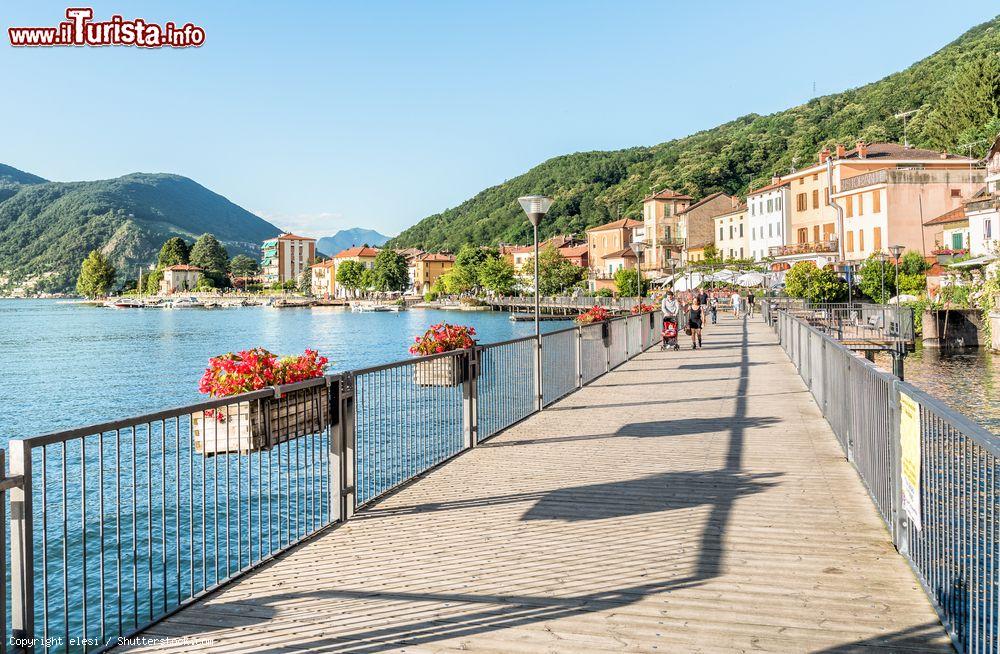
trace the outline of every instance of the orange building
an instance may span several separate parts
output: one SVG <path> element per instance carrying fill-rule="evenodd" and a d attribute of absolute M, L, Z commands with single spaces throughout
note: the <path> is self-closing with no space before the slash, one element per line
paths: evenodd
<path fill-rule="evenodd" d="M 607 287 L 613 287 L 614 274 L 618 269 L 635 267 L 635 256 L 631 253 L 629 245 L 634 241 L 635 230 L 643 228 L 643 223 L 632 219 L 621 219 L 609 223 L 588 229 L 587 234 L 588 261 L 592 280 L 591 290 Z M 623 252 L 628 249 L 628 253 Z"/>
<path fill-rule="evenodd" d="M 455 258 L 452 254 L 434 253 L 425 253 L 414 257 L 413 262 L 413 291 L 421 294 L 429 292 L 440 277 L 452 269 L 455 264 Z"/>

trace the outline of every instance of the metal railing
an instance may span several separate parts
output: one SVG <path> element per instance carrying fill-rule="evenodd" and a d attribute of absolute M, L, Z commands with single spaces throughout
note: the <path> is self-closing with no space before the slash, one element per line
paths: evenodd
<path fill-rule="evenodd" d="M 637 304 L 636 297 L 575 296 L 540 297 L 540 306 L 544 309 L 575 309 L 583 311 L 594 306 L 601 306 L 606 308 L 625 311 L 630 310 Z M 519 297 L 499 296 L 485 299 L 486 304 L 503 308 L 518 309 L 526 311 L 533 311 L 534 305 L 534 297 Z M 654 298 L 644 297 L 643 303 L 652 303 Z"/>
<path fill-rule="evenodd" d="M 856 348 L 863 347 L 867 344 L 880 345 L 896 343 L 909 344 L 915 341 L 913 308 L 901 305 L 888 305 L 856 302 L 850 303 L 816 303 L 804 302 L 798 305 L 785 305 L 785 310 L 841 342 L 851 342 Z"/>
<path fill-rule="evenodd" d="M 861 358 L 820 330 L 785 310 L 764 302 L 765 319 L 776 329 L 781 345 L 797 369 L 829 423 L 847 458 L 857 471 L 893 538 L 895 546 L 911 565 L 960 652 L 982 653 L 1000 651 L 1000 512 L 1000 438 L 930 396 Z M 903 501 L 901 424 L 904 403 L 918 408 L 906 424 L 918 428 L 919 488 L 915 502 L 920 507 L 919 524 L 913 520 Z M 907 466 L 912 471 L 913 457 L 910 453 Z"/>
<path fill-rule="evenodd" d="M 5 493 L 10 492 L 10 612 L 1 593 L 4 637 L 9 619 L 19 649 L 38 651 L 101 651 L 155 623 L 400 487 L 572 392 L 659 342 L 662 321 L 656 312 L 546 333 L 541 340 L 541 370 L 536 370 L 536 339 L 532 336 L 368 368 L 120 420 L 10 442 L 10 476 L 0 476 L 0 523 L 4 526 Z M 7 571 L 6 543 L 0 541 L 0 565 Z M 541 398 L 534 381 L 541 377 Z"/>

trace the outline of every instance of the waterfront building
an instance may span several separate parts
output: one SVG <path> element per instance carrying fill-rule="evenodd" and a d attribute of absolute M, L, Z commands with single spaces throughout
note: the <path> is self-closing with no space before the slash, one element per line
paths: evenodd
<path fill-rule="evenodd" d="M 986 154 L 985 186 L 970 198 L 965 206 L 965 212 L 969 222 L 969 243 L 970 253 L 973 257 L 988 256 L 998 256 L 997 248 L 1000 241 L 997 233 L 1000 228 L 1000 137 L 998 137 Z"/>
<path fill-rule="evenodd" d="M 618 255 L 634 241 L 634 230 L 643 227 L 643 223 L 632 219 L 625 218 L 591 228 L 586 231 L 587 240 L 589 272 L 591 280 L 590 287 L 592 291 L 602 288 L 614 288 L 613 275 L 618 264 L 626 265 L 626 258 L 622 256 L 613 256 L 606 260 L 607 255 Z M 632 260 L 634 266 L 634 254 Z"/>
<path fill-rule="evenodd" d="M 746 258 L 748 249 L 748 233 L 746 229 L 747 205 L 739 201 L 738 197 L 732 197 L 733 207 L 729 210 L 714 216 L 715 247 L 719 257 L 725 259 L 741 259 Z"/>
<path fill-rule="evenodd" d="M 311 291 L 313 296 L 326 299 L 335 297 L 336 293 L 336 282 L 335 278 L 336 266 L 336 260 L 333 258 L 311 265 Z"/>
<path fill-rule="evenodd" d="M 347 261 L 355 261 L 361 264 L 368 269 L 372 268 L 376 257 L 380 250 L 369 246 L 358 246 L 346 249 L 335 255 L 331 260 L 334 261 L 333 278 L 336 279 L 336 274 L 340 266 Z M 350 291 L 335 283 L 333 296 L 344 298 L 348 297 Z"/>
<path fill-rule="evenodd" d="M 685 245 L 681 253 L 681 262 L 696 262 L 704 259 L 704 249 L 715 242 L 715 224 L 714 217 L 733 208 L 733 197 L 721 192 L 717 192 L 709 195 L 679 212 L 678 217 L 678 236 Z"/>
<path fill-rule="evenodd" d="M 788 197 L 789 226 L 784 245 L 772 247 L 769 252 L 778 262 L 789 265 L 808 259 L 821 266 L 842 260 L 861 260 L 891 244 L 903 245 L 907 249 L 926 252 L 922 216 L 938 215 L 957 205 L 967 189 L 971 189 L 978 172 L 970 169 L 974 161 L 966 157 L 891 143 L 868 144 L 860 140 L 852 150 L 838 143 L 833 153 L 828 147 L 819 153 L 817 164 L 784 176 L 780 180 L 789 184 Z M 843 236 L 838 225 L 837 206 L 843 211 Z"/>
<path fill-rule="evenodd" d="M 594 278 L 594 290 L 599 290 L 602 288 L 609 288 L 613 290 L 616 288 L 614 278 L 616 273 L 622 269 L 632 269 L 636 268 L 637 260 L 636 256 L 631 247 L 626 247 L 617 251 L 606 254 L 601 257 L 600 267 L 601 275 Z"/>
<path fill-rule="evenodd" d="M 789 183 L 775 175 L 770 184 L 750 192 L 747 197 L 747 208 L 746 225 L 749 232 L 748 246 L 748 256 L 759 262 L 771 257 L 771 248 L 783 246 L 790 229 L 790 216 L 788 207 Z"/>
<path fill-rule="evenodd" d="M 290 280 L 297 281 L 302 272 L 306 269 L 315 258 L 315 246 L 316 240 L 312 238 L 299 236 L 289 233 L 285 233 L 279 236 L 264 242 L 262 246 L 262 260 L 261 265 L 262 277 L 265 283 L 272 284 L 276 282 L 283 283 Z"/>
<path fill-rule="evenodd" d="M 643 254 L 642 270 L 646 271 L 661 272 L 668 268 L 668 260 L 681 251 L 684 242 L 679 235 L 679 214 L 689 207 L 694 200 L 691 196 L 668 189 L 664 189 L 643 199 L 643 236 L 637 239 L 646 243 L 646 248 Z"/>
<path fill-rule="evenodd" d="M 928 234 L 933 244 L 931 252 L 940 261 L 946 261 L 956 256 L 967 254 L 969 250 L 970 235 L 969 230 L 969 222 L 964 205 L 951 210 L 924 223 L 925 230 Z"/>
<path fill-rule="evenodd" d="M 204 271 L 201 267 L 185 264 L 176 264 L 163 269 L 163 277 L 160 283 L 160 294 L 171 294 L 177 292 L 189 291 L 195 288 Z"/>
<path fill-rule="evenodd" d="M 430 291 L 441 276 L 451 270 L 455 264 L 455 255 L 440 253 L 424 253 L 414 258 L 413 286 L 414 292 L 422 294 Z"/>
<path fill-rule="evenodd" d="M 586 243 L 571 233 L 566 235 L 557 235 L 539 243 L 539 251 L 545 250 L 549 246 L 555 247 L 561 255 L 578 265 L 586 268 Z M 509 245 L 501 244 L 498 249 L 501 255 L 507 258 L 512 264 L 517 272 L 521 272 L 523 268 L 534 256 L 534 245 Z M 582 247 L 584 251 L 582 257 L 578 249 Z"/>

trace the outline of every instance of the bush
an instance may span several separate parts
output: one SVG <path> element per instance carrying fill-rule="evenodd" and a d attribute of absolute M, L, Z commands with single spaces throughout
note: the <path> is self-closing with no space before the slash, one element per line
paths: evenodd
<path fill-rule="evenodd" d="M 847 285 L 831 268 L 818 268 L 811 262 L 804 261 L 796 264 L 788 271 L 785 278 L 786 292 L 790 297 L 806 299 L 811 302 L 836 302 L 847 296 Z"/>
<path fill-rule="evenodd" d="M 425 293 L 423 297 L 425 302 L 432 302 L 438 299 L 438 292 L 430 291 Z"/>
<path fill-rule="evenodd" d="M 605 287 L 598 290 L 594 293 L 594 297 L 613 297 L 614 293 L 611 289 Z"/>

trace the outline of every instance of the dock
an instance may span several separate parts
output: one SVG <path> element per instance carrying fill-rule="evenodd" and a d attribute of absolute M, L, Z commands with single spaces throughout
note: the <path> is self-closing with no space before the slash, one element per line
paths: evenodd
<path fill-rule="evenodd" d="M 146 629 L 143 641 L 119 651 L 196 652 L 780 652 L 952 652 L 951 642 L 907 562 L 898 553 L 874 505 L 805 384 L 765 323 L 724 318 L 705 329 L 703 350 L 649 350 L 360 511 L 353 516 Z"/>

